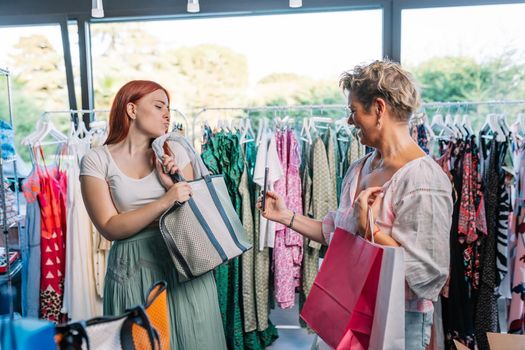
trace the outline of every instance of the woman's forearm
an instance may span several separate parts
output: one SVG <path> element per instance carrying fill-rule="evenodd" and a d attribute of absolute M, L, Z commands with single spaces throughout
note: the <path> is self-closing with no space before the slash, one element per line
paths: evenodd
<path fill-rule="evenodd" d="M 136 234 L 148 226 L 160 217 L 164 211 L 168 209 L 168 204 L 162 198 L 160 199 L 149 203 L 138 209 L 112 216 L 102 227 L 98 228 L 105 238 L 112 241 L 126 239 Z"/>
<path fill-rule="evenodd" d="M 322 244 L 326 244 L 324 236 L 322 232 L 322 222 L 297 213 L 296 213 L 293 221 L 291 229 L 299 233 L 305 237 Z M 293 215 L 293 211 L 288 210 L 282 217 L 279 221 L 283 225 L 287 226 L 291 223 Z"/>

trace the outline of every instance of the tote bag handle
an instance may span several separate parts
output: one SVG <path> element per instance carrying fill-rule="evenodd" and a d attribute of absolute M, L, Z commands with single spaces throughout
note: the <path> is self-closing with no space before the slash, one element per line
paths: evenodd
<path fill-rule="evenodd" d="M 375 244 L 374 233 L 374 219 L 372 210 L 371 206 L 368 206 L 368 227 L 370 231 L 371 242 Z"/>

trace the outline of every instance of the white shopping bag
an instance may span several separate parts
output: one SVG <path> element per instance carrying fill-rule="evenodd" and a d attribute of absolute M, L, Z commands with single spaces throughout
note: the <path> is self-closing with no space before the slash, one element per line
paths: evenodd
<path fill-rule="evenodd" d="M 404 249 L 400 247 L 394 247 L 382 246 L 383 250 L 383 256 L 379 283 L 369 347 L 370 350 L 405 350 L 405 272 Z"/>

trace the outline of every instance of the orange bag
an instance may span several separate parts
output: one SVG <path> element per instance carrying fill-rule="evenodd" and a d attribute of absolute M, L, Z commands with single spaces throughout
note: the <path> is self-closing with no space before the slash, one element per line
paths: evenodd
<path fill-rule="evenodd" d="M 76 349 L 80 350 L 85 348 L 93 350 L 108 349 L 143 350 L 170 350 L 170 321 L 167 300 L 167 283 L 162 280 L 153 285 L 148 293 L 144 306 L 139 305 L 127 310 L 124 314 L 117 316 L 96 317 L 89 320 L 57 326 L 55 340 L 59 349 Z"/>
<path fill-rule="evenodd" d="M 170 325 L 169 310 L 167 300 L 167 282 L 163 281 L 159 281 L 153 285 L 148 293 L 144 307 L 151 325 L 156 332 L 160 341 L 157 345 L 159 346 L 158 350 L 170 350 Z M 138 325 L 134 324 L 132 330 L 133 341 L 136 349 L 150 349 L 150 341 L 146 330 Z"/>

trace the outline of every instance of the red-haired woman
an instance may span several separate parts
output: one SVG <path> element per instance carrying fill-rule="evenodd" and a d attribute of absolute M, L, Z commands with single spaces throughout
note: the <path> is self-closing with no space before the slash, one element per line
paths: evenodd
<path fill-rule="evenodd" d="M 137 80 L 128 82 L 118 92 L 112 104 L 109 120 L 109 135 L 104 145 L 93 149 L 83 158 L 81 166 L 81 182 L 84 201 L 90 217 L 100 233 L 108 239 L 114 242 L 110 252 L 104 288 L 104 314 L 115 315 L 123 313 L 125 309 L 144 302 L 145 295 L 152 284 L 159 280 L 166 280 L 168 284 L 168 298 L 171 326 L 171 349 L 227 349 L 218 303 L 215 281 L 211 273 L 182 284 L 177 283 L 176 272 L 159 230 L 158 217 L 176 201 L 185 202 L 191 194 L 191 187 L 186 183 L 173 183 L 169 175 L 180 169 L 188 180 L 194 178 L 189 158 L 183 149 L 172 149 L 173 157 L 166 157 L 160 162 L 156 161 L 151 145 L 152 140 L 168 131 L 169 121 L 169 95 L 165 88 L 152 81 Z"/>

